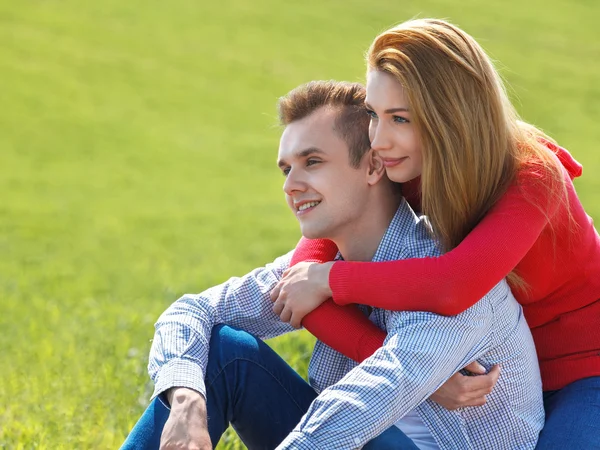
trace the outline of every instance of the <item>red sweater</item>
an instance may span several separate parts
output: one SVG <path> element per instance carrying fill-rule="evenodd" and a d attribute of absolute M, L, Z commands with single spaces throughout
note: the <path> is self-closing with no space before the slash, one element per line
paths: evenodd
<path fill-rule="evenodd" d="M 339 306 L 360 303 L 391 310 L 425 310 L 444 315 L 458 314 L 473 305 L 514 268 L 529 286 L 526 291 L 512 290 L 522 306 L 536 344 L 544 390 L 559 389 L 576 380 L 591 376 L 600 376 L 600 238 L 576 195 L 572 179 L 581 175 L 581 165 L 564 149 L 548 144 L 564 167 L 569 203 L 550 200 L 548 192 L 538 181 L 539 176 L 531 172 L 520 174 L 517 180 L 467 237 L 453 250 L 439 257 L 373 263 L 339 261 L 334 264 L 329 279 L 335 303 L 330 300 L 305 317 L 303 325 L 320 340 L 357 361 L 362 361 L 382 345 L 385 334 L 368 321 L 355 307 Z M 304 260 L 331 261 L 338 250 L 330 241 L 301 239 L 292 263 Z M 407 197 L 418 210 L 418 197 L 413 184 Z"/>

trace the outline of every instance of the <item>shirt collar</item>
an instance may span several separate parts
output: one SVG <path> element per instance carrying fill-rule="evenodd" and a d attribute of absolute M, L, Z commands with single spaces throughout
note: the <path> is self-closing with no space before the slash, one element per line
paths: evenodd
<path fill-rule="evenodd" d="M 406 245 L 411 236 L 414 236 L 417 224 L 424 220 L 424 216 L 418 216 L 412 209 L 406 200 L 402 198 L 398 207 L 371 261 L 376 262 L 387 261 L 395 259 L 400 259 L 403 253 L 402 251 Z M 345 260 L 339 251 L 333 260 Z"/>
<path fill-rule="evenodd" d="M 407 254 L 413 253 L 408 249 L 413 241 L 420 240 L 424 237 L 423 232 L 426 228 L 427 222 L 425 216 L 417 215 L 412 209 L 406 200 L 402 198 L 397 210 L 388 227 L 372 260 L 374 262 L 387 261 L 405 258 Z M 430 238 L 426 233 L 425 237 L 429 240 Z"/>

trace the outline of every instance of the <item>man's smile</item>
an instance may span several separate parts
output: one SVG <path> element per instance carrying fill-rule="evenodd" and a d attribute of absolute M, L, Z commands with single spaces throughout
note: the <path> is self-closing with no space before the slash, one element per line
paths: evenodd
<path fill-rule="evenodd" d="M 297 215 L 305 214 L 309 212 L 315 208 L 315 207 L 321 203 L 321 201 L 309 200 L 304 200 L 306 201 L 294 202 L 294 207 L 296 210 Z"/>

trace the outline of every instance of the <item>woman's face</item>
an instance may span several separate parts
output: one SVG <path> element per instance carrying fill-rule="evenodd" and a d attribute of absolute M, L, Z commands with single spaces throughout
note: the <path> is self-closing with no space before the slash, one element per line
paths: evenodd
<path fill-rule="evenodd" d="M 369 132 L 372 147 L 383 159 L 388 177 L 393 181 L 401 183 L 409 181 L 421 175 L 422 167 L 422 155 L 420 139 L 412 122 L 407 95 L 399 82 L 391 75 L 385 72 L 373 70 L 367 74 L 367 83 L 366 106 L 371 118 Z"/>

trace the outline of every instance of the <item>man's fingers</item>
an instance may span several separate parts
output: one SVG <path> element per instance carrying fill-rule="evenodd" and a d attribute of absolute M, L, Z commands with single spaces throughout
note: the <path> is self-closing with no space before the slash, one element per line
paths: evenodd
<path fill-rule="evenodd" d="M 486 368 L 479 363 L 480 362 L 474 361 L 473 362 L 466 366 L 464 369 L 474 374 L 480 375 L 484 375 L 486 372 Z"/>
<path fill-rule="evenodd" d="M 465 401 L 471 401 L 475 400 L 479 398 L 483 398 L 491 393 L 493 389 L 492 387 L 487 387 L 476 391 L 472 391 L 467 394 L 465 394 Z"/>
<path fill-rule="evenodd" d="M 471 376 L 465 376 L 461 379 L 462 389 L 463 393 L 477 393 L 481 391 L 486 391 L 492 389 L 498 379 L 493 376 L 495 375 L 485 374 L 487 375 Z"/>
<path fill-rule="evenodd" d="M 497 381 L 500 374 L 500 366 L 494 366 L 488 374 L 476 376 L 462 376 L 460 381 L 461 385 L 461 390 L 464 396 L 470 399 L 476 399 L 482 397 L 491 393 Z"/>
<path fill-rule="evenodd" d="M 501 369 L 499 365 L 494 365 L 488 374 L 493 380 L 493 385 L 495 385 L 500 375 Z"/>
<path fill-rule="evenodd" d="M 486 399 L 483 395 L 483 397 L 479 397 L 468 402 L 467 403 L 465 406 L 471 407 L 482 406 L 486 404 Z"/>

